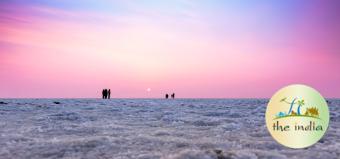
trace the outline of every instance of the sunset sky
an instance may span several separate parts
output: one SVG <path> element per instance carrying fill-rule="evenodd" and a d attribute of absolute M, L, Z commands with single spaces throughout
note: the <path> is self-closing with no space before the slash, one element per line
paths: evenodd
<path fill-rule="evenodd" d="M 275 1 L 233 0 L 228 1 L 216 0 L 173 0 L 169 1 L 153 0 L 5 0 L 0 0 L 0 98 L 98 98 L 102 88 L 111 88 L 113 98 L 160 98 L 166 93 L 176 92 L 177 97 L 190 98 L 269 98 L 279 89 L 290 84 L 305 84 L 315 88 L 326 97 L 340 97 L 340 0 L 317 0 L 279 0 Z"/>

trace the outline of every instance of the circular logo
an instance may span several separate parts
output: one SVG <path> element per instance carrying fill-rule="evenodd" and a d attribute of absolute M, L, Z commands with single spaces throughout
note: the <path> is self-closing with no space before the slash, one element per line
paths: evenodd
<path fill-rule="evenodd" d="M 291 85 L 281 89 L 273 95 L 268 104 L 265 117 L 266 117 L 266 122 L 267 128 L 270 133 L 275 140 L 281 144 L 287 147 L 294 148 L 304 148 L 312 145 L 318 142 L 323 136 L 327 130 L 329 122 L 329 112 L 328 108 L 327 103 L 323 97 L 314 89 L 308 86 L 304 85 Z"/>

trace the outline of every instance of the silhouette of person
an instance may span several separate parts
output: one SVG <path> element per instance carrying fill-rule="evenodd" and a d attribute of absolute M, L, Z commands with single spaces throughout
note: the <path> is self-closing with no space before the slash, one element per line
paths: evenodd
<path fill-rule="evenodd" d="M 165 98 L 168 99 L 169 97 L 168 93 L 167 95 L 166 93 Z"/>
<path fill-rule="evenodd" d="M 110 99 L 111 91 L 109 88 L 107 95 L 108 93 L 108 99 Z"/>
<path fill-rule="evenodd" d="M 104 89 L 104 99 L 107 99 L 108 91 L 107 89 Z"/>
<path fill-rule="evenodd" d="M 172 95 L 171 93 L 171 98 L 174 99 L 175 97 L 175 93 L 173 93 Z"/>
<path fill-rule="evenodd" d="M 105 89 L 103 89 L 102 92 L 102 99 L 105 99 Z"/>

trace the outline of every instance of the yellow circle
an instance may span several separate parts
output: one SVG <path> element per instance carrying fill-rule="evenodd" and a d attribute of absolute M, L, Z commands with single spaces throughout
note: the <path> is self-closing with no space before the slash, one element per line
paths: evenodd
<path fill-rule="evenodd" d="M 266 122 L 267 128 L 273 138 L 279 143 L 287 147 L 294 148 L 303 148 L 308 147 L 318 142 L 323 136 L 328 129 L 329 119 L 329 111 L 327 103 L 323 97 L 314 89 L 308 86 L 304 85 L 291 85 L 281 89 L 273 95 L 268 104 L 266 112 Z"/>

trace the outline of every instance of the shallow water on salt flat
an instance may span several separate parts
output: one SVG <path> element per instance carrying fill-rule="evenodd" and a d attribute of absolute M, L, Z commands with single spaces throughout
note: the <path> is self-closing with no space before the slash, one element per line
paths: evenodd
<path fill-rule="evenodd" d="M 340 154 L 340 100 L 332 99 L 329 104 L 331 116 L 329 129 L 323 139 L 310 148 L 296 150 L 283 147 L 274 141 L 266 129 L 264 117 L 268 99 L 178 99 L 174 100 L 156 99 L 114 99 L 110 100 L 90 99 L 0 99 L 0 158 L 108 158 L 123 159 L 127 158 L 140 159 L 191 159 L 196 158 L 201 159 L 228 158 L 311 158 L 338 158 Z"/>

